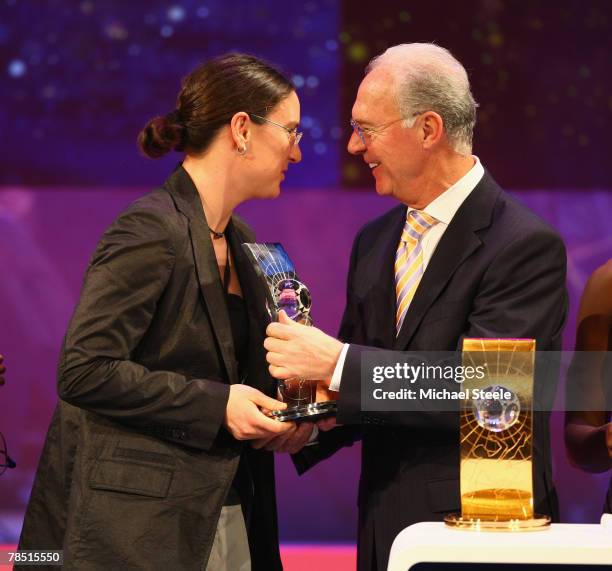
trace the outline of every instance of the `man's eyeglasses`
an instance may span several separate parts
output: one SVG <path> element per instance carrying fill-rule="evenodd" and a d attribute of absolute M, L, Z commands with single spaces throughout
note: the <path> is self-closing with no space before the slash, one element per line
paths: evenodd
<path fill-rule="evenodd" d="M 350 120 L 350 124 L 354 131 L 358 136 L 363 144 L 366 145 L 374 137 L 390 126 L 400 121 L 406 120 L 404 118 L 398 118 L 398 119 L 376 127 L 367 128 L 369 127 L 362 127 L 358 122 L 353 119 Z M 416 117 L 424 112 L 414 112 L 411 117 Z"/>
<path fill-rule="evenodd" d="M 283 125 L 268 119 L 262 116 L 252 113 L 247 113 L 250 117 L 254 117 L 263 121 L 271 124 L 281 128 L 286 131 L 289 137 L 290 144 L 293 146 L 299 144 L 300 141 L 303 135 L 303 132 L 299 132 L 296 127 L 292 129 L 288 128 Z"/>
<path fill-rule="evenodd" d="M 0 433 L 0 476 L 5 472 L 7 468 L 11 469 L 16 468 L 16 463 L 8 454 L 7 446 L 6 441 L 2 433 Z"/>

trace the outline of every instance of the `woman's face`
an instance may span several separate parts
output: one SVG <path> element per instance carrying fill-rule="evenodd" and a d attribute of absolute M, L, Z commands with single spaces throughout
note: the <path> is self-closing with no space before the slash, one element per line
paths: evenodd
<path fill-rule="evenodd" d="M 296 92 L 291 92 L 266 116 L 267 120 L 272 121 L 278 125 L 267 122 L 260 124 L 252 122 L 252 139 L 248 153 L 252 155 L 252 161 L 250 161 L 248 177 L 251 182 L 252 198 L 276 198 L 280 192 L 280 184 L 284 179 L 289 163 L 298 163 L 301 159 L 301 153 L 298 143 L 294 144 L 295 136 L 279 126 L 281 125 L 290 131 L 298 127 L 300 119 L 300 104 Z"/>

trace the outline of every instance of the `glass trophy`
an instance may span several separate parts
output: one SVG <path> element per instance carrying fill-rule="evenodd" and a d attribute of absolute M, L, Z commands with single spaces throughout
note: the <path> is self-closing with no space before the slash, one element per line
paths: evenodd
<path fill-rule="evenodd" d="M 277 321 L 279 311 L 284 310 L 288 317 L 297 322 L 306 325 L 312 325 L 310 314 L 312 299 L 307 286 L 300 280 L 288 255 L 280 243 L 246 243 L 241 245 L 253 266 L 265 295 L 267 312 L 271 321 Z M 318 380 L 298 378 L 277 381 L 281 400 L 287 404 L 286 410 L 271 411 L 270 416 L 282 421 L 314 421 L 337 413 L 337 402 L 329 399 L 325 391 L 317 391 Z"/>
<path fill-rule="evenodd" d="M 535 339 L 485 339 L 467 338 L 463 340 L 462 357 L 463 366 L 480 367 L 486 372 L 481 379 L 466 380 L 462 386 L 468 396 L 462 401 L 460 409 L 460 426 L 461 456 L 460 473 L 461 513 L 446 515 L 445 524 L 458 529 L 504 531 L 526 531 L 546 529 L 550 523 L 549 516 L 534 514 L 532 463 L 533 433 L 533 396 L 535 349 Z"/>

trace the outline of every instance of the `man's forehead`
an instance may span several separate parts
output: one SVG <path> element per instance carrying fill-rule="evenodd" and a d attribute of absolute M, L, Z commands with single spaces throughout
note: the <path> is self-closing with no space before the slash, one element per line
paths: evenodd
<path fill-rule="evenodd" d="M 352 111 L 352 117 L 357 121 L 371 122 L 380 119 L 384 119 L 398 114 L 396 99 L 394 95 L 394 80 L 392 75 L 385 70 L 381 70 L 374 68 L 363 80 L 359 87 L 354 105 Z"/>

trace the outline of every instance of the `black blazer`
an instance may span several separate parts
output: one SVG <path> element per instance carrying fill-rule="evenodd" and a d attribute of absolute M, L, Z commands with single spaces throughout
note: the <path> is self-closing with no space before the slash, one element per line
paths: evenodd
<path fill-rule="evenodd" d="M 227 233 L 249 312 L 249 357 L 247 379 L 239 379 L 228 312 L 209 232 L 198 193 L 186 171 L 180 166 L 161 188 L 137 200 L 118 217 L 102 237 L 88 267 L 80 298 L 65 338 L 58 370 L 59 403 L 50 426 L 20 538 L 20 549 L 64 549 L 65 569 L 203 569 L 208 559 L 219 515 L 242 456 L 248 457 L 253 489 L 249 535 L 253 569 L 281 569 L 278 542 L 272 453 L 257 451 L 233 438 L 222 425 L 231 383 L 245 382 L 272 396 L 276 385 L 267 372 L 263 344 L 265 324 L 258 311 L 248 264 L 239 243 L 255 240 L 250 228 L 233 216 Z"/>
<path fill-rule="evenodd" d="M 301 472 L 357 438 L 362 437 L 362 467 L 359 496 L 359 570 L 385 569 L 393 539 L 403 528 L 418 521 L 441 520 L 448 511 L 460 511 L 458 413 L 361 413 L 360 352 L 373 347 L 398 350 L 453 351 L 461 347 L 462 337 L 497 337 L 536 338 L 538 350 L 559 350 L 568 305 L 565 285 L 566 257 L 564 246 L 558 235 L 532 213 L 502 191 L 487 172 L 461 206 L 437 246 L 414 297 L 398 337 L 395 333 L 394 257 L 406 216 L 406 207 L 401 205 L 365 226 L 354 241 L 349 270 L 346 308 L 338 336 L 352 344 L 346 356 L 339 396 L 338 422 L 345 425 L 320 436 L 319 444 L 307 448 L 294 460 Z M 547 413 L 536 413 L 534 420 L 534 479 L 536 512 L 558 515 L 551 475 Z M 546 387 L 550 394 L 556 387 Z"/>

